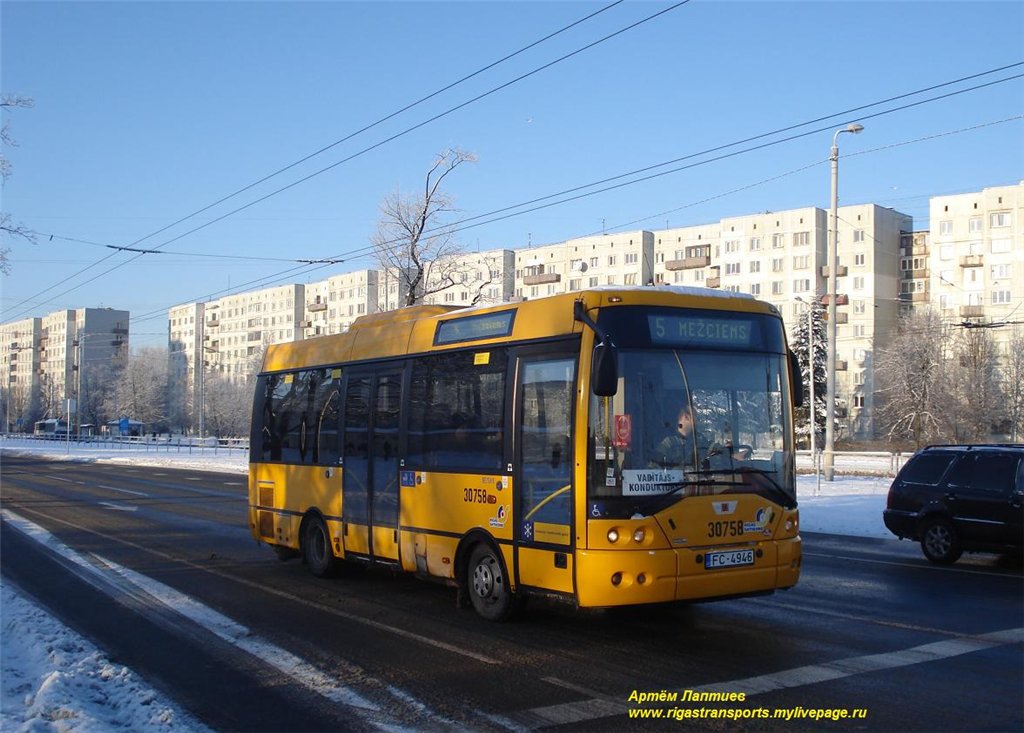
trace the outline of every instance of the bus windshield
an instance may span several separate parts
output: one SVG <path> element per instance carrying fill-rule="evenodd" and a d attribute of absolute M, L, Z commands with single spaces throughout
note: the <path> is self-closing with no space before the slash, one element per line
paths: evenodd
<path fill-rule="evenodd" d="M 788 382 L 785 357 L 781 354 L 722 350 L 696 351 L 673 348 L 622 349 L 619 354 L 620 385 L 615 397 L 592 397 L 590 420 L 591 470 L 588 483 L 588 512 L 595 517 L 623 518 L 652 514 L 690 496 L 732 493 L 756 493 L 787 508 L 796 505 L 788 410 Z"/>

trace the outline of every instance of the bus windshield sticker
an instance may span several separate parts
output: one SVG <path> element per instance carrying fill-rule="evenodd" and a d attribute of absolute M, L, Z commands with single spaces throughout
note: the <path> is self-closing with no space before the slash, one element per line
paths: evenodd
<path fill-rule="evenodd" d="M 511 335 L 514 318 L 516 311 L 512 310 L 496 313 L 469 316 L 443 321 L 438 324 L 435 339 L 435 346 L 482 339 L 506 337 Z"/>
<path fill-rule="evenodd" d="M 341 377 L 342 371 L 339 367 L 331 370 L 331 379 L 340 379 Z"/>
<path fill-rule="evenodd" d="M 618 448 L 629 448 L 631 444 L 632 434 L 632 428 L 631 415 L 627 414 L 615 414 L 615 432 L 613 445 Z"/>
<path fill-rule="evenodd" d="M 740 347 L 749 348 L 753 340 L 755 323 L 751 320 L 744 320 L 733 318 L 719 318 L 691 315 L 649 315 L 648 320 L 651 344 L 667 346 L 671 345 Z"/>
<path fill-rule="evenodd" d="M 284 377 L 283 382 L 286 384 L 290 384 L 292 383 L 294 379 L 294 375 L 292 374 L 285 374 Z"/>
<path fill-rule="evenodd" d="M 483 352 L 479 353 L 474 353 L 474 365 L 478 366 L 483 365 L 488 365 L 490 362 L 490 352 Z"/>
<path fill-rule="evenodd" d="M 645 469 L 634 470 L 626 469 L 622 471 L 622 495 L 641 496 L 663 494 L 682 483 L 684 479 L 683 470 Z"/>

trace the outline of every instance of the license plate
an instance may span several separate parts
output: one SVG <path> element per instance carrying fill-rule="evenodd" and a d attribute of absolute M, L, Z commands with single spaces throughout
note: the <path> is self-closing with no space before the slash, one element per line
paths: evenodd
<path fill-rule="evenodd" d="M 707 553 L 705 556 L 705 569 L 711 569 L 751 565 L 754 565 L 754 551 L 751 549 L 737 550 Z"/>

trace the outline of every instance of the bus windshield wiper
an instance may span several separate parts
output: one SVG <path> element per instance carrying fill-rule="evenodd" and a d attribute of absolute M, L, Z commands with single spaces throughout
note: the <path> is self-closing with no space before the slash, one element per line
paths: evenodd
<path fill-rule="evenodd" d="M 795 495 L 791 495 L 783 489 L 781 485 L 777 482 L 774 476 L 775 472 L 755 467 L 744 466 L 719 469 L 704 469 L 694 472 L 701 475 L 722 475 L 741 476 L 744 474 L 755 474 L 765 478 L 770 486 L 764 488 L 769 488 L 775 493 L 784 498 L 784 504 L 787 504 L 795 500 Z M 743 482 L 737 482 L 731 485 L 743 485 Z"/>

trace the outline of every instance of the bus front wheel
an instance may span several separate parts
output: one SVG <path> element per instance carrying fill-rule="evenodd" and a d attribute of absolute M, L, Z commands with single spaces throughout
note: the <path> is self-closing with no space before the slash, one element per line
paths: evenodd
<path fill-rule="evenodd" d="M 514 597 L 502 562 L 496 551 L 488 544 L 482 543 L 475 545 L 470 555 L 467 577 L 467 588 L 471 603 L 478 614 L 489 621 L 502 621 L 508 618 L 514 609 Z"/>
<path fill-rule="evenodd" d="M 330 538 L 325 523 L 321 517 L 314 515 L 307 520 L 303 534 L 303 541 L 302 545 L 303 557 L 310 571 L 315 577 L 330 577 L 336 573 L 338 563 L 332 552 Z"/>

